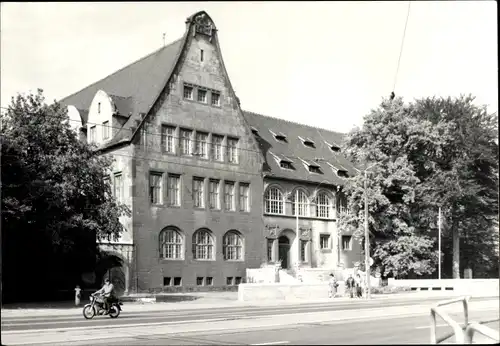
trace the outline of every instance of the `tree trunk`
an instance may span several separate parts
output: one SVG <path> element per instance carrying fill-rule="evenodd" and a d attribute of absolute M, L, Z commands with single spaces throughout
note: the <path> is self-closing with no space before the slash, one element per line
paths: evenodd
<path fill-rule="evenodd" d="M 459 233 L 458 222 L 454 220 L 453 225 L 452 233 L 453 251 L 453 278 L 455 279 L 459 279 L 460 277 L 460 237 Z"/>

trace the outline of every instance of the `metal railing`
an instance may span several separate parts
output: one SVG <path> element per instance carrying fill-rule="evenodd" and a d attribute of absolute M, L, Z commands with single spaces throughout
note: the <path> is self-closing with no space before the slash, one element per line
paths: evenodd
<path fill-rule="evenodd" d="M 482 324 L 497 321 L 498 319 L 480 322 L 468 323 L 469 314 L 468 309 L 470 296 L 465 296 L 465 297 L 448 300 L 438 303 L 435 307 L 431 308 L 431 327 L 430 344 L 437 344 L 455 335 L 455 342 L 459 344 L 472 344 L 474 335 L 477 332 L 493 340 L 497 343 L 500 342 L 499 332 Z M 447 313 L 443 311 L 442 307 L 448 305 L 459 302 L 462 302 L 464 311 L 464 325 L 462 326 L 451 318 Z M 436 333 L 436 315 L 440 316 L 453 330 L 453 331 L 441 337 L 437 338 Z"/>
<path fill-rule="evenodd" d="M 465 297 L 448 300 L 438 303 L 435 307 L 431 308 L 431 317 L 430 344 L 437 344 L 449 338 L 454 335 L 456 343 L 463 344 L 464 342 L 464 338 L 463 327 L 458 323 L 451 318 L 442 308 L 443 306 L 448 305 L 459 302 L 463 302 L 464 314 L 464 325 L 467 326 L 468 324 L 468 303 L 471 297 L 466 295 Z M 436 333 L 436 314 L 442 318 L 453 330 L 452 332 L 444 336 L 437 338 Z"/>

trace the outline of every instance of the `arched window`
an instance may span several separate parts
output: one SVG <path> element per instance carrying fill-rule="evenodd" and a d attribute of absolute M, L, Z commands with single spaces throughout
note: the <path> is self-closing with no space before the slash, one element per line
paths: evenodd
<path fill-rule="evenodd" d="M 214 260 L 214 240 L 211 232 L 207 229 L 200 229 L 193 234 L 193 242 L 192 240 L 193 248 L 193 255 L 194 259 L 201 260 Z"/>
<path fill-rule="evenodd" d="M 332 203 L 331 199 L 327 193 L 323 192 L 319 192 L 317 195 L 316 213 L 316 217 L 321 218 L 330 218 L 331 216 Z"/>
<path fill-rule="evenodd" d="M 283 214 L 284 212 L 283 204 L 284 204 L 283 194 L 281 190 L 276 187 L 271 187 L 266 191 L 265 198 L 265 212 L 271 214 Z"/>
<path fill-rule="evenodd" d="M 240 233 L 236 231 L 228 231 L 223 238 L 223 252 L 225 260 L 243 260 L 243 239 Z"/>
<path fill-rule="evenodd" d="M 173 227 L 168 227 L 161 231 L 159 236 L 160 246 L 160 258 L 169 259 L 183 259 L 183 238 L 180 231 Z"/>
<path fill-rule="evenodd" d="M 309 216 L 310 209 L 310 205 L 309 200 L 305 191 L 298 189 L 300 190 L 294 192 L 291 197 L 292 201 L 292 214 L 295 216 L 298 209 L 298 215 L 301 216 Z M 297 195 L 298 193 L 298 199 L 296 202 Z"/>

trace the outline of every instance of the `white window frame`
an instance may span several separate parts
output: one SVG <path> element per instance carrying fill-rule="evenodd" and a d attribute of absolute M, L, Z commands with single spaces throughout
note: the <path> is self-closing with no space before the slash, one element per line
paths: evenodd
<path fill-rule="evenodd" d="M 205 178 L 195 177 L 193 179 L 193 206 L 196 208 L 205 208 L 205 191 L 204 186 Z"/>
<path fill-rule="evenodd" d="M 208 99 L 208 90 L 203 88 L 198 88 L 197 91 L 197 100 L 198 102 L 206 104 Z M 203 96 L 200 100 L 200 95 L 204 95 L 204 98 Z"/>
<path fill-rule="evenodd" d="M 191 156 L 192 154 L 192 141 L 193 131 L 188 129 L 180 129 L 180 154 L 184 156 Z"/>
<path fill-rule="evenodd" d="M 102 136 L 104 140 L 107 139 L 109 139 L 110 135 L 110 132 L 109 121 L 104 121 L 102 124 Z"/>
<path fill-rule="evenodd" d="M 90 142 L 96 142 L 96 125 L 92 125 L 91 127 L 90 125 L 89 132 L 89 136 Z"/>
<path fill-rule="evenodd" d="M 223 252 L 224 260 L 229 261 L 242 261 L 244 258 L 244 253 L 243 249 L 244 241 L 242 235 L 238 232 L 233 230 L 226 232 L 223 238 Z"/>
<path fill-rule="evenodd" d="M 192 243 L 193 245 L 193 258 L 196 260 L 205 260 L 207 261 L 215 259 L 215 244 L 213 235 L 211 231 L 207 229 L 198 229 L 193 235 Z"/>
<path fill-rule="evenodd" d="M 342 250 L 345 251 L 352 251 L 352 236 L 350 235 L 342 235 L 341 239 L 342 243 Z M 345 239 L 349 240 L 346 247 Z"/>
<path fill-rule="evenodd" d="M 150 172 L 149 177 L 149 199 L 151 204 L 155 205 L 159 205 L 163 204 L 163 173 L 159 172 Z M 156 183 L 158 183 L 159 184 L 152 185 L 154 181 L 152 180 L 157 179 Z M 155 202 L 155 196 L 158 198 Z M 157 195 L 155 195 L 155 192 L 156 192 Z"/>
<path fill-rule="evenodd" d="M 180 186 L 180 179 L 181 179 L 180 175 L 174 174 L 168 174 L 167 177 L 167 190 L 168 202 L 169 206 L 175 206 L 177 207 L 181 205 Z"/>
<path fill-rule="evenodd" d="M 212 134 L 211 146 L 212 154 L 213 161 L 222 162 L 224 161 L 224 156 L 223 145 L 224 137 L 220 135 Z"/>
<path fill-rule="evenodd" d="M 118 172 L 113 174 L 113 194 L 116 200 L 117 201 L 121 203 L 123 202 L 123 177 L 121 172 Z"/>
<path fill-rule="evenodd" d="M 319 237 L 319 241 L 320 249 L 323 250 L 331 250 L 332 248 L 331 240 L 332 238 L 330 234 L 322 233 L 320 233 Z M 327 243 L 326 244 L 326 248 L 324 245 L 323 240 L 326 238 Z"/>
<path fill-rule="evenodd" d="M 182 233 L 177 229 L 172 227 L 168 227 L 160 232 L 159 238 L 160 244 L 160 258 L 170 260 L 183 260 L 184 250 L 184 238 Z"/>
<path fill-rule="evenodd" d="M 291 196 L 292 202 L 292 215 L 296 216 L 297 214 L 297 209 L 298 211 L 298 215 L 304 217 L 309 217 L 310 215 L 310 202 L 309 198 L 304 190 L 298 188 L 298 192 L 297 194 L 297 190 L 293 192 Z M 297 196 L 298 193 L 298 200 L 298 201 L 295 200 Z"/>
<path fill-rule="evenodd" d="M 208 158 L 208 153 L 207 149 L 208 143 L 208 133 L 202 132 L 196 132 L 195 149 L 195 151 L 198 157 L 206 159 Z"/>
<path fill-rule="evenodd" d="M 184 84 L 183 89 L 183 98 L 187 100 L 192 100 L 194 99 L 193 94 L 194 96 L 194 86 L 186 84 Z M 190 91 L 188 94 L 187 91 L 190 90 Z"/>
<path fill-rule="evenodd" d="M 209 205 L 210 209 L 216 210 L 220 210 L 220 180 L 211 179 L 209 182 Z"/>
<path fill-rule="evenodd" d="M 214 106 L 218 107 L 220 106 L 221 94 L 220 92 L 211 91 L 211 105 Z M 216 101 L 215 103 L 214 101 L 214 95 L 218 95 L 215 97 Z"/>
<path fill-rule="evenodd" d="M 284 200 L 284 195 L 281 189 L 275 186 L 272 186 L 267 189 L 264 197 L 265 201 L 265 213 L 270 214 L 281 215 L 285 215 Z"/>
<path fill-rule="evenodd" d="M 303 263 L 309 263 L 308 248 L 309 245 L 307 240 L 305 240 L 299 239 L 299 250 L 300 250 L 299 254 L 300 262 Z"/>
<path fill-rule="evenodd" d="M 176 127 L 172 126 L 171 126 L 166 125 L 162 126 L 162 137 L 164 148 L 165 151 L 169 153 L 175 153 L 175 133 Z"/>
<path fill-rule="evenodd" d="M 238 162 L 238 146 L 239 140 L 235 138 L 229 137 L 227 137 L 226 144 L 226 151 L 227 151 L 226 155 L 229 163 L 237 164 Z"/>
<path fill-rule="evenodd" d="M 330 198 L 329 194 L 323 191 L 321 191 L 317 194 L 316 199 L 316 217 L 320 218 L 324 218 L 328 219 L 331 218 L 332 204 L 332 198 Z"/>
<path fill-rule="evenodd" d="M 231 181 L 225 181 L 224 184 L 224 209 L 227 211 L 235 211 L 235 183 Z"/>
<path fill-rule="evenodd" d="M 239 207 L 240 211 L 245 212 L 249 212 L 250 210 L 250 185 L 247 183 L 239 183 Z"/>

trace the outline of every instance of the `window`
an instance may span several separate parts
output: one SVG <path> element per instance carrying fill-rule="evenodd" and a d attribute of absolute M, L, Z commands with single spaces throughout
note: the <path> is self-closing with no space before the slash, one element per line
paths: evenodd
<path fill-rule="evenodd" d="M 348 171 L 344 169 L 338 169 L 337 171 L 337 175 L 340 177 L 347 178 L 349 177 Z"/>
<path fill-rule="evenodd" d="M 309 172 L 319 174 L 323 174 L 320 167 L 316 165 L 310 165 L 308 166 Z"/>
<path fill-rule="evenodd" d="M 348 251 L 348 250 L 352 250 L 352 236 L 347 235 L 343 235 L 342 238 L 342 249 Z"/>
<path fill-rule="evenodd" d="M 163 280 L 163 285 L 166 286 L 171 286 L 171 281 L 172 283 L 171 277 L 164 277 Z"/>
<path fill-rule="evenodd" d="M 212 135 L 212 156 L 215 161 L 223 161 L 222 147 L 223 137 L 218 135 Z"/>
<path fill-rule="evenodd" d="M 304 240 L 300 240 L 300 261 L 304 263 L 307 262 L 308 262 L 307 249 L 307 244 L 308 242 Z"/>
<path fill-rule="evenodd" d="M 184 155 L 191 155 L 192 151 L 191 148 L 191 144 L 192 130 L 182 129 L 180 131 L 180 146 L 181 154 Z"/>
<path fill-rule="evenodd" d="M 114 176 L 114 196 L 117 201 L 122 202 L 123 200 L 122 192 L 123 192 L 122 174 L 120 173 L 115 173 Z"/>
<path fill-rule="evenodd" d="M 231 163 L 238 163 L 238 157 L 237 148 L 238 140 L 233 138 L 227 138 L 227 152 L 228 162 Z"/>
<path fill-rule="evenodd" d="M 174 282 L 173 280 L 174 286 L 181 286 L 182 284 L 182 278 L 180 277 L 174 277 Z"/>
<path fill-rule="evenodd" d="M 110 135 L 109 121 L 104 121 L 102 125 L 102 135 L 103 139 L 108 139 Z"/>
<path fill-rule="evenodd" d="M 226 181 L 224 187 L 224 198 L 225 210 L 231 211 L 235 211 L 234 200 L 234 182 L 232 182 Z"/>
<path fill-rule="evenodd" d="M 165 259 L 183 259 L 183 239 L 181 233 L 177 229 L 173 228 L 167 228 L 161 232 L 159 237 L 160 241 L 160 258 Z"/>
<path fill-rule="evenodd" d="M 239 186 L 239 205 L 240 211 L 247 212 L 249 211 L 249 185 L 247 184 L 240 183 Z"/>
<path fill-rule="evenodd" d="M 206 277 L 205 280 L 207 286 L 212 286 L 213 284 L 213 277 Z"/>
<path fill-rule="evenodd" d="M 316 216 L 316 217 L 323 218 L 330 218 L 331 203 L 330 199 L 326 193 L 322 192 L 321 192 L 317 195 Z"/>
<path fill-rule="evenodd" d="M 336 144 L 332 144 L 330 147 L 330 149 L 334 152 L 339 152 L 341 148 L 340 147 L 340 146 Z"/>
<path fill-rule="evenodd" d="M 223 244 L 223 252 L 225 260 L 243 260 L 243 255 L 242 249 L 243 247 L 243 243 L 241 235 L 235 231 L 229 231 L 224 235 Z"/>
<path fill-rule="evenodd" d="M 226 277 L 226 285 L 233 285 L 233 277 Z"/>
<path fill-rule="evenodd" d="M 171 126 L 162 126 L 162 136 L 161 138 L 162 142 L 162 146 L 166 152 L 171 153 L 175 153 L 175 127 Z"/>
<path fill-rule="evenodd" d="M 277 133 L 274 132 L 270 130 L 274 137 L 278 142 L 282 142 L 287 143 L 287 138 L 285 134 L 281 132 Z"/>
<path fill-rule="evenodd" d="M 195 151 L 196 155 L 202 158 L 208 158 L 207 145 L 208 138 L 208 134 L 207 133 L 197 132 L 196 135 Z"/>
<path fill-rule="evenodd" d="M 184 99 L 193 100 L 193 87 L 188 85 L 184 84 L 183 95 L 184 95 Z"/>
<path fill-rule="evenodd" d="M 242 283 L 242 278 L 240 277 L 235 277 L 235 285 L 238 285 Z"/>
<path fill-rule="evenodd" d="M 269 262 L 273 262 L 273 255 L 274 239 L 267 239 L 267 261 Z"/>
<path fill-rule="evenodd" d="M 298 215 L 301 216 L 309 216 L 309 211 L 310 205 L 309 200 L 306 194 L 303 190 L 299 190 L 294 193 L 293 193 L 291 197 L 292 197 L 292 213 L 293 215 L 297 215 L 297 209 L 298 211 Z M 296 201 L 296 200 L 298 194 L 298 201 Z"/>
<path fill-rule="evenodd" d="M 305 138 L 299 137 L 299 139 L 303 142 L 304 146 L 312 148 L 315 148 L 315 144 L 314 141 L 313 141 L 309 138 Z"/>
<path fill-rule="evenodd" d="M 203 49 L 200 49 L 200 61 L 202 61 L 203 63 L 204 59 L 204 53 Z"/>
<path fill-rule="evenodd" d="M 193 195 L 194 207 L 200 208 L 204 208 L 204 179 L 202 178 L 193 178 Z"/>
<path fill-rule="evenodd" d="M 98 102 L 98 114 L 102 113 L 101 112 L 101 104 L 102 103 Z"/>
<path fill-rule="evenodd" d="M 259 135 L 258 130 L 257 128 L 253 127 L 251 127 L 251 131 L 253 134 L 258 136 Z"/>
<path fill-rule="evenodd" d="M 203 286 L 204 280 L 204 278 L 202 277 L 197 277 L 196 280 L 196 285 L 199 286 Z"/>
<path fill-rule="evenodd" d="M 214 243 L 210 230 L 203 229 L 195 232 L 193 236 L 193 255 L 194 259 L 199 260 L 214 260 Z"/>
<path fill-rule="evenodd" d="M 211 105 L 214 106 L 220 106 L 220 93 L 211 91 Z"/>
<path fill-rule="evenodd" d="M 89 137 L 90 141 L 91 142 L 95 142 L 96 140 L 96 125 L 94 125 L 90 127 Z"/>
<path fill-rule="evenodd" d="M 292 163 L 288 161 L 282 160 L 280 162 L 280 167 L 284 169 L 295 170 L 295 169 Z"/>
<path fill-rule="evenodd" d="M 331 244 L 330 240 L 331 238 L 329 234 L 320 234 L 320 249 L 331 249 Z"/>
<path fill-rule="evenodd" d="M 106 197 L 109 197 L 110 193 L 109 195 L 108 191 L 111 192 L 111 180 L 109 176 L 104 176 L 103 178 L 104 188 L 104 192 Z M 108 188 L 109 186 L 109 190 L 107 190 Z"/>
<path fill-rule="evenodd" d="M 209 205 L 210 209 L 220 209 L 220 195 L 219 197 L 220 182 L 217 180 L 210 180 L 209 185 Z"/>
<path fill-rule="evenodd" d="M 167 178 L 167 186 L 168 202 L 169 206 L 180 206 L 180 177 L 179 175 L 169 174 Z"/>
<path fill-rule="evenodd" d="M 149 186 L 149 188 L 150 200 L 152 204 L 161 204 L 162 202 L 162 173 L 150 173 Z"/>
<path fill-rule="evenodd" d="M 265 212 L 271 214 L 283 214 L 284 212 L 284 202 L 283 193 L 278 188 L 274 187 L 267 189 L 265 196 Z"/>
<path fill-rule="evenodd" d="M 205 103 L 207 103 L 207 91 L 203 89 L 198 89 L 198 102 Z"/>

